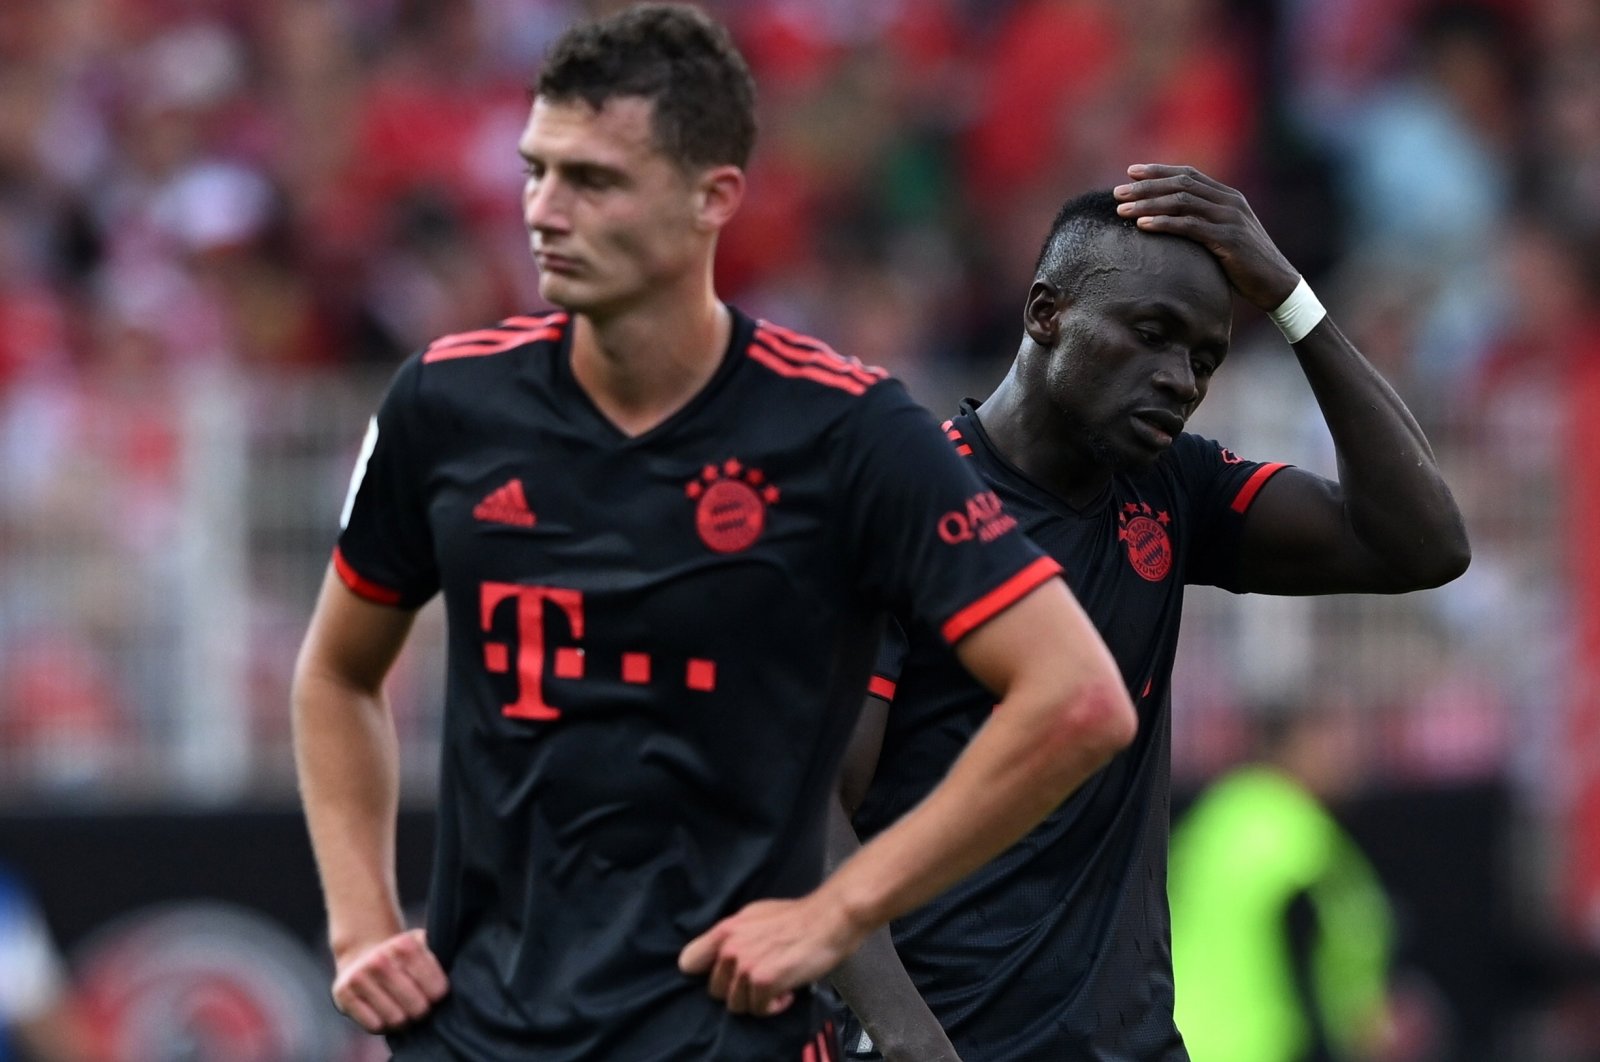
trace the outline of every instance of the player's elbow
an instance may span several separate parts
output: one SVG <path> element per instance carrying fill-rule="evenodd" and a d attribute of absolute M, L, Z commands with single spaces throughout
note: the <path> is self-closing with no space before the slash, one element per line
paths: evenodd
<path fill-rule="evenodd" d="M 1409 550 L 1408 574 L 1412 584 L 1408 589 L 1432 589 L 1450 582 L 1459 577 L 1467 570 L 1471 561 L 1471 547 L 1463 518 L 1458 508 L 1448 496 L 1433 512 L 1429 519 L 1418 521 L 1417 526 L 1421 536 L 1416 546 Z"/>
<path fill-rule="evenodd" d="M 1433 589 L 1455 580 L 1464 574 L 1470 564 L 1471 556 L 1469 549 L 1463 548 L 1461 552 L 1440 560 L 1429 566 L 1427 570 L 1420 574 L 1416 589 Z"/>
<path fill-rule="evenodd" d="M 1088 680 L 1069 688 L 1055 698 L 1049 725 L 1032 733 L 1023 761 L 1017 765 L 1034 779 L 1035 793 L 1051 795 L 1051 806 L 1063 799 L 1131 743 L 1137 730 L 1137 716 L 1120 680 L 1113 676 Z"/>
<path fill-rule="evenodd" d="M 1125 688 L 1115 676 L 1083 683 L 1059 707 L 1060 726 L 1058 730 L 1058 741 L 1071 746 L 1077 756 L 1091 763 L 1096 770 L 1132 742 L 1137 732 L 1137 715 Z"/>
<path fill-rule="evenodd" d="M 1471 562 L 1471 548 L 1463 527 L 1449 541 L 1445 547 L 1440 550 L 1441 555 L 1429 576 L 1435 580 L 1430 586 L 1439 586 L 1454 580 L 1466 572 Z"/>
<path fill-rule="evenodd" d="M 1401 578 L 1402 585 L 1398 589 L 1407 592 L 1437 588 L 1458 578 L 1468 569 L 1471 561 L 1471 549 L 1464 530 L 1458 528 L 1456 533 L 1438 537 L 1407 564 Z"/>

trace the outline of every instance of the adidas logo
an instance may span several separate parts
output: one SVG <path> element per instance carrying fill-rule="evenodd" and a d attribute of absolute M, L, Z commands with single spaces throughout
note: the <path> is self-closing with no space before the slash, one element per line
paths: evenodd
<path fill-rule="evenodd" d="M 473 517 L 481 521 L 530 528 L 536 524 L 536 517 L 528 505 L 521 480 L 514 478 L 488 495 L 472 510 Z"/>

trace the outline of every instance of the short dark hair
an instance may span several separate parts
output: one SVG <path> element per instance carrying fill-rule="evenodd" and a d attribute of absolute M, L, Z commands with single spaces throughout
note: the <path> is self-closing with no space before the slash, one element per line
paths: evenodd
<path fill-rule="evenodd" d="M 551 47 L 533 90 L 536 96 L 560 103 L 580 99 L 597 111 L 614 97 L 644 97 L 654 102 L 653 129 L 659 150 L 685 167 L 747 163 L 755 139 L 754 82 L 747 65 L 725 28 L 695 8 L 676 4 L 642 4 L 604 19 L 574 26 Z"/>
<path fill-rule="evenodd" d="M 1117 201 L 1109 188 L 1086 192 L 1066 202 L 1058 211 L 1040 251 L 1035 270 L 1035 278 L 1049 281 L 1070 298 L 1081 294 L 1082 282 L 1100 266 L 1105 255 L 1097 253 L 1094 242 L 1106 231 L 1138 232 L 1135 221 L 1117 214 Z"/>

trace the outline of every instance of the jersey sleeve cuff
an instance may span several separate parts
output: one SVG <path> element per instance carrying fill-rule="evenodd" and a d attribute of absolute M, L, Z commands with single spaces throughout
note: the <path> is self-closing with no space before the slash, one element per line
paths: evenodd
<path fill-rule="evenodd" d="M 373 603 L 392 607 L 400 605 L 402 598 L 401 592 L 381 585 L 365 578 L 352 567 L 339 546 L 335 546 L 332 556 L 332 563 L 337 574 L 346 587 L 359 597 Z"/>
<path fill-rule="evenodd" d="M 1262 465 L 1249 477 L 1231 503 L 1231 507 L 1234 512 L 1242 514 L 1247 511 L 1261 489 L 1276 474 L 1289 466 L 1281 462 Z"/>
<path fill-rule="evenodd" d="M 947 644 L 953 645 L 970 632 L 981 626 L 1045 582 L 1061 573 L 1061 566 L 1051 557 L 1039 557 L 995 588 L 951 616 L 941 628 L 941 635 Z"/>

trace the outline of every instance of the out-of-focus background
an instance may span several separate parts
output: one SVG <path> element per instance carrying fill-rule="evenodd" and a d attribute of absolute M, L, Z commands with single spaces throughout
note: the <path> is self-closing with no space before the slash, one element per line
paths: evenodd
<path fill-rule="evenodd" d="M 1573 0 L 728 0 L 707 5 L 730 23 L 757 73 L 762 125 L 747 203 L 719 252 L 724 297 L 898 373 L 936 413 L 990 389 L 1012 357 L 1036 249 L 1059 202 L 1142 161 L 1189 162 L 1240 188 L 1341 324 L 1400 391 L 1425 427 L 1467 515 L 1475 561 L 1458 583 L 1408 598 L 1258 599 L 1193 591 L 1174 698 L 1175 783 L 1186 796 L 1250 755 L 1249 733 L 1264 704 L 1333 721 L 1347 766 L 1337 806 L 1391 893 L 1396 929 L 1394 1059 L 1578 1062 L 1600 1059 L 1600 70 L 1600 3 Z M 539 307 L 518 202 L 516 141 L 542 49 L 575 18 L 613 4 L 521 0 L 0 0 L 0 857 L 16 877 L 1 893 L 0 950 L 0 1027 L 19 1021 L 35 1056 L 253 1060 L 381 1057 L 328 1007 L 319 900 L 295 803 L 286 701 L 292 658 L 332 545 L 340 503 L 368 415 L 398 362 L 433 337 Z M 1330 442 L 1289 350 L 1255 310 L 1239 310 L 1233 352 L 1193 426 L 1245 455 L 1335 472 Z M 404 753 L 403 884 L 421 903 L 437 752 L 440 618 L 430 606 L 392 684 Z M 74 1030 L 51 1032 L 50 999 L 78 999 Z"/>

